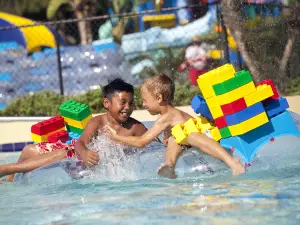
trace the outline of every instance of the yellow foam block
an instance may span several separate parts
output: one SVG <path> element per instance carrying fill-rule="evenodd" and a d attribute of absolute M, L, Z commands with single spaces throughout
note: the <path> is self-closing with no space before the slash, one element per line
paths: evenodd
<path fill-rule="evenodd" d="M 226 64 L 222 66 L 208 72 L 198 77 L 197 82 L 201 91 L 202 91 L 203 88 L 207 86 L 211 86 L 215 84 L 221 83 L 229 79 L 234 77 L 235 73 L 235 70 L 232 64 Z"/>
<path fill-rule="evenodd" d="M 187 137 L 188 137 L 184 132 L 184 125 L 182 124 L 178 124 L 174 126 L 171 130 L 172 135 L 175 139 L 177 144 L 183 144 L 187 145 L 188 144 Z"/>
<path fill-rule="evenodd" d="M 232 136 L 234 136 L 241 135 L 250 131 L 268 122 L 269 121 L 266 113 L 264 112 L 263 112 L 241 123 L 235 125 L 229 126 L 228 126 Z"/>
<path fill-rule="evenodd" d="M 217 96 L 216 95 L 217 102 L 221 105 L 227 104 L 237 100 L 250 94 L 256 91 L 256 86 L 255 88 L 254 82 L 249 82 L 249 83 L 242 86 L 238 88 L 224 94 Z"/>
<path fill-rule="evenodd" d="M 65 117 L 63 117 L 65 122 L 69 125 L 77 128 L 84 129 L 89 120 L 93 117 L 92 116 L 91 114 L 83 120 L 81 121 L 79 121 Z"/>
<path fill-rule="evenodd" d="M 196 126 L 198 130 L 202 133 L 206 132 L 205 131 L 213 128 L 212 124 L 204 117 L 202 116 L 200 116 L 196 118 Z"/>
<path fill-rule="evenodd" d="M 215 119 L 219 117 L 224 116 L 223 112 L 220 106 L 212 107 L 208 106 L 208 107 L 213 118 Z"/>
<path fill-rule="evenodd" d="M 216 96 L 216 95 L 215 93 L 212 85 L 209 85 L 209 86 L 202 88 L 201 91 L 204 98 L 204 99 L 208 99 L 214 96 Z"/>
<path fill-rule="evenodd" d="M 189 120 L 184 123 L 184 125 L 183 132 L 187 135 L 189 135 L 194 132 L 199 133 L 199 131 L 196 125 L 197 121 L 195 118 L 190 118 Z"/>
<path fill-rule="evenodd" d="M 60 131 L 65 130 L 65 127 L 61 128 L 57 130 L 41 136 L 33 133 L 31 133 L 31 135 L 33 142 L 37 142 L 38 143 L 43 142 L 47 142 L 48 140 L 48 138 L 50 135 Z"/>
<path fill-rule="evenodd" d="M 216 141 L 218 141 L 222 138 L 218 128 L 216 127 L 211 130 L 211 134 L 212 138 Z"/>
<path fill-rule="evenodd" d="M 244 97 L 246 104 L 248 107 L 252 105 L 262 101 L 270 97 L 274 94 L 271 86 L 267 84 L 265 84 L 257 87 L 255 92 L 248 95 Z"/>

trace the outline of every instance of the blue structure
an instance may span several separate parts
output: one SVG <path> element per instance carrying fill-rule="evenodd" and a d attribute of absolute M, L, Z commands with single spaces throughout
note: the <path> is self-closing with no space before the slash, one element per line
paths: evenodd
<path fill-rule="evenodd" d="M 233 150 L 238 152 L 245 162 L 246 163 L 251 163 L 259 149 L 266 143 L 273 140 L 276 144 L 276 137 L 286 135 L 290 135 L 300 137 L 300 133 L 297 128 L 289 112 L 286 111 L 270 119 L 271 121 L 245 134 L 224 139 L 221 139 L 220 143 L 224 148 Z"/>

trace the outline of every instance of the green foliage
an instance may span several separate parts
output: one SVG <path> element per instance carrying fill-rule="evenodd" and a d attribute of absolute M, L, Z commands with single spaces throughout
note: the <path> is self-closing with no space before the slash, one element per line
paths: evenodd
<path fill-rule="evenodd" d="M 84 94 L 76 96 L 62 96 L 59 94 L 48 91 L 44 91 L 37 93 L 31 95 L 29 94 L 23 97 L 17 98 L 7 106 L 5 110 L 0 111 L 0 116 L 53 116 L 58 114 L 58 108 L 64 101 L 68 99 L 77 101 L 88 105 L 93 113 L 97 113 L 106 112 L 102 104 L 102 98 L 101 89 L 97 89 L 95 90 L 91 90 Z M 195 87 L 193 88 L 188 84 L 183 85 L 176 85 L 174 104 L 176 106 L 189 105 L 192 98 L 195 94 L 199 93 L 199 89 Z M 140 96 L 140 90 L 138 86 L 135 90 L 135 95 L 134 97 L 136 105 L 136 109 L 143 109 L 142 100 Z"/>
<path fill-rule="evenodd" d="M 62 5 L 67 4 L 71 4 L 71 1 L 69 0 L 50 0 L 49 4 L 47 8 L 47 18 L 50 20 L 52 20 L 55 16 L 58 10 Z"/>

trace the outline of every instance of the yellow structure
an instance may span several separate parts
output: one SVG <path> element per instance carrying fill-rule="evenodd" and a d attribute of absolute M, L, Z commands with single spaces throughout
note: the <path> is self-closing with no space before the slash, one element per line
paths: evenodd
<path fill-rule="evenodd" d="M 26 47 L 28 52 L 31 53 L 36 51 L 40 51 L 41 46 L 42 47 L 46 47 L 55 48 L 56 44 L 55 37 L 51 30 L 44 25 L 40 25 L 36 26 L 33 26 L 20 28 L 20 32 L 21 32 L 26 43 Z M 37 22 L 35 22 L 29 19 L 2 12 L 0 12 L 0 19 L 4 20 L 13 25 L 14 26 L 18 26 L 31 25 Z M 1 35 L 5 35 L 5 31 L 1 31 L 4 33 Z"/>

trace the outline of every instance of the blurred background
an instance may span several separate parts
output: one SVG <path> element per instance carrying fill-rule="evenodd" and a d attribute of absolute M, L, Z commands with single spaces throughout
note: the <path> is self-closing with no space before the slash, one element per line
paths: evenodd
<path fill-rule="evenodd" d="M 248 69 L 256 82 L 268 78 L 273 79 L 281 93 L 285 95 L 295 95 L 300 93 L 300 48 L 299 29 L 300 21 L 298 1 L 278 0 L 250 0 L 246 1 L 234 0 L 221 1 L 209 0 L 32 0 L 14 0 L 8 1 L 0 0 L 0 116 L 23 116 L 55 114 L 53 104 L 59 104 L 66 98 L 73 98 L 89 104 L 94 112 L 101 112 L 101 87 L 118 76 L 138 87 L 143 80 L 158 72 L 163 72 L 172 78 L 177 84 L 175 105 L 186 105 L 199 90 L 196 86 L 196 78 L 207 71 L 226 63 L 232 63 L 237 70 Z M 137 108 L 141 106 L 138 95 L 136 95 Z"/>

